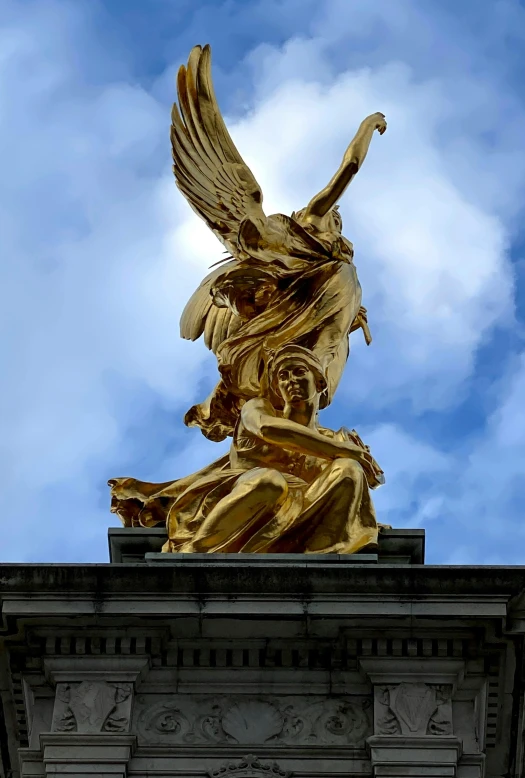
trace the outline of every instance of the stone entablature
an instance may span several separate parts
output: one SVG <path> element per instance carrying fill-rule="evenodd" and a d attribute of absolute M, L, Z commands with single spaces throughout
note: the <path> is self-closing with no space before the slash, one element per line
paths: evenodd
<path fill-rule="evenodd" d="M 268 566 L 242 559 L 218 566 L 189 557 L 188 562 L 175 564 L 60 566 L 3 566 L 1 647 L 4 729 L 1 750 L 5 776 L 136 776 L 200 776 L 249 778 L 297 776 L 454 776 L 470 778 L 520 775 L 523 688 L 520 684 L 523 643 L 525 571 L 518 568 L 479 569 L 408 566 L 315 564 Z"/>

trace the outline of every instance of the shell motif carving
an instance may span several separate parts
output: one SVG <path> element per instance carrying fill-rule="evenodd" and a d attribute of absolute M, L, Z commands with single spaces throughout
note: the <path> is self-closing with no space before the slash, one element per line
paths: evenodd
<path fill-rule="evenodd" d="M 256 700 L 250 700 L 233 705 L 226 713 L 221 722 L 224 731 L 240 744 L 264 743 L 281 733 L 284 722 L 282 715 L 274 706 L 268 703 Z"/>

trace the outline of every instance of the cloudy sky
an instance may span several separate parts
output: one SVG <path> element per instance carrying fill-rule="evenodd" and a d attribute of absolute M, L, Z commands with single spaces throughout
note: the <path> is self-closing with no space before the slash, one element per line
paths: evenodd
<path fill-rule="evenodd" d="M 206 395 L 217 377 L 214 359 L 202 344 L 181 341 L 177 330 L 182 307 L 211 264 L 221 258 L 222 247 L 191 211 L 173 185 L 168 132 L 176 71 L 195 43 L 211 43 L 217 95 L 234 139 L 264 189 L 266 213 L 298 210 L 329 180 L 360 121 L 371 112 L 384 111 L 389 127 L 383 138 L 376 134 L 365 164 L 341 203 L 346 235 L 352 241 L 374 341 L 368 349 L 358 332 L 352 339 L 352 353 L 334 404 L 321 416 L 324 425 L 357 427 L 386 472 L 387 484 L 374 494 L 380 520 L 398 527 L 425 527 L 428 562 L 456 564 L 525 564 L 525 219 L 525 5 L 515 0 L 83 0 L 0 0 L 0 258 L 2 383 L 0 465 L 1 561 L 107 561 L 107 526 L 119 524 L 108 511 L 108 477 L 126 475 L 159 482 L 183 475 L 215 458 L 224 449 L 181 423 L 186 408 Z"/>

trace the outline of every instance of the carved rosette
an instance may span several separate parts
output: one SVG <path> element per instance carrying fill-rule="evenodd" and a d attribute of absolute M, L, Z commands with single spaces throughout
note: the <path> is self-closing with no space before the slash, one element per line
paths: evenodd
<path fill-rule="evenodd" d="M 287 745 L 328 745 L 353 746 L 363 743 L 367 735 L 371 734 L 371 724 L 368 713 L 370 702 L 365 698 L 323 698 L 269 697 L 265 699 L 255 699 L 225 696 L 215 697 L 182 695 L 149 705 L 147 697 L 139 699 L 137 726 L 142 741 L 171 744 L 225 744 L 248 745 L 276 744 Z"/>
<path fill-rule="evenodd" d="M 423 736 L 434 735 L 438 736 L 453 735 L 451 694 L 453 688 L 449 685 L 435 685 L 423 683 L 402 683 L 394 686 L 380 686 L 375 688 L 374 707 L 374 731 L 376 735 L 386 735 Z"/>
<path fill-rule="evenodd" d="M 104 681 L 83 681 L 79 683 L 59 683 L 57 687 L 52 726 L 52 732 L 75 732 L 85 734 L 93 734 L 103 732 L 111 732 L 122 733 L 129 731 L 131 713 L 132 687 L 131 683 L 111 683 Z"/>

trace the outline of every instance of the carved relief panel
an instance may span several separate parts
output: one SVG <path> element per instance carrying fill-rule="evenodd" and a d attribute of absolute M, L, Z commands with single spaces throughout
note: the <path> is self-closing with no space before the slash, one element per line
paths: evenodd
<path fill-rule="evenodd" d="M 435 685 L 423 683 L 402 683 L 397 685 L 376 686 L 374 696 L 374 734 L 379 735 L 395 735 L 418 736 L 435 735 L 439 736 L 452 735 L 453 731 L 452 718 L 452 704 L 451 699 L 452 685 Z"/>
<path fill-rule="evenodd" d="M 59 683 L 57 687 L 52 726 L 52 732 L 76 732 L 86 734 L 92 734 L 102 732 L 114 732 L 121 733 L 129 731 L 131 714 L 132 688 L 132 683 L 111 683 L 104 681 L 83 681 L 79 683 Z"/>
<path fill-rule="evenodd" d="M 362 697 L 345 698 L 301 697 L 296 696 L 255 698 L 228 696 L 176 695 L 151 704 L 149 696 L 138 698 L 134 728 L 143 742 L 162 744 L 223 744 L 256 745 L 262 744 L 355 746 L 364 744 L 365 739 L 371 732 L 371 704 L 369 699 Z"/>

